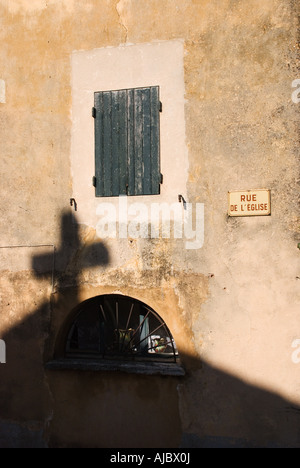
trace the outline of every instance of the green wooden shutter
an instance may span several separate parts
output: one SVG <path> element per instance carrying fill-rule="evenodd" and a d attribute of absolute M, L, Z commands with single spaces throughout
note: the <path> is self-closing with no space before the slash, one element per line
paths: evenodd
<path fill-rule="evenodd" d="M 161 178 L 160 169 L 160 145 L 159 112 L 160 108 L 159 97 L 159 87 L 139 88 L 111 91 L 96 92 L 94 112 L 95 122 L 95 178 L 96 196 L 102 197 L 124 195 L 150 195 L 159 194 Z"/>

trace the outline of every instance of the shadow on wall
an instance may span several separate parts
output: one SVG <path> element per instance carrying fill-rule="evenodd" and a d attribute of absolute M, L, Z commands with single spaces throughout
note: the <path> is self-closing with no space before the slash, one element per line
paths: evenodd
<path fill-rule="evenodd" d="M 84 268 L 90 268 L 104 266 L 109 264 L 109 252 L 102 242 L 99 242 L 88 245 L 83 245 L 80 240 L 79 226 L 73 213 L 68 211 L 62 213 L 61 218 L 61 233 L 60 248 L 55 253 L 56 288 L 59 289 L 64 286 L 66 282 L 74 288 L 77 288 L 78 276 Z M 44 275 L 50 275 L 52 270 L 53 260 L 51 255 L 39 255 L 32 258 L 32 267 L 37 276 Z"/>
<path fill-rule="evenodd" d="M 182 434 L 181 447 L 216 448 L 285 448 L 300 447 L 300 407 L 276 394 L 253 385 L 247 384 L 241 380 L 202 361 L 200 370 L 190 374 L 179 386 L 180 399 L 184 404 L 184 411 L 183 418 L 185 422 L 185 429 Z"/>
<path fill-rule="evenodd" d="M 6 344 L 7 364 L 0 364 L 1 379 L 0 394 L 0 448 L 41 447 L 157 448 L 230 447 L 300 447 L 300 408 L 273 393 L 246 384 L 240 380 L 189 356 L 180 355 L 186 370 L 185 377 L 165 376 L 149 376 L 112 372 L 98 372 L 73 370 L 45 371 L 45 364 L 51 357 L 53 331 L 57 333 L 61 322 L 66 316 L 53 323 L 53 313 L 50 303 L 46 302 L 20 321 L 2 337 Z M 80 241 L 79 227 L 72 213 L 63 213 L 61 217 L 61 245 L 56 253 L 55 273 L 57 285 L 56 304 L 60 302 L 60 291 L 70 288 L 73 299 L 78 296 L 80 269 L 103 267 L 109 264 L 109 253 L 102 243 L 83 246 Z M 52 275 L 51 258 L 47 255 L 34 257 L 32 263 L 37 276 L 43 279 Z M 27 310 L 20 296 L 20 313 Z M 71 311 L 63 303 L 60 309 L 67 314 Z"/>

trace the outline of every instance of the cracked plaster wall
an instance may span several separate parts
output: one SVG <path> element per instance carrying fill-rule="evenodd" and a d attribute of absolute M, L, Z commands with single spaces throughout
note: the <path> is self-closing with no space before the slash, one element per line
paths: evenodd
<path fill-rule="evenodd" d="M 184 193 L 189 201 L 205 203 L 205 234 L 203 247 L 195 252 L 186 250 L 182 242 L 169 240 L 105 241 L 111 263 L 84 269 L 86 248 L 98 240 L 93 222 L 80 226 L 81 254 L 58 261 L 58 269 L 67 273 L 59 279 L 59 287 L 72 286 L 72 270 L 77 267 L 75 299 L 80 300 L 93 294 L 118 291 L 138 298 L 149 304 L 166 319 L 183 353 L 205 363 L 202 369 L 190 367 L 190 376 L 179 388 L 179 421 L 174 437 L 178 443 L 181 432 L 187 445 L 208 436 L 234 440 L 251 438 L 265 443 L 266 436 L 280 445 L 290 440 L 298 447 L 297 422 L 285 412 L 286 403 L 280 401 L 264 418 L 248 422 L 253 429 L 249 433 L 244 424 L 245 417 L 239 419 L 240 405 L 248 415 L 252 409 L 238 391 L 228 402 L 222 393 L 223 376 L 212 375 L 209 369 L 216 369 L 251 386 L 273 393 L 295 407 L 300 404 L 297 366 L 291 359 L 293 340 L 299 337 L 299 188 L 298 107 L 291 99 L 291 82 L 298 77 L 297 2 L 289 0 L 244 1 L 236 0 L 165 0 L 162 8 L 161 0 L 82 1 L 62 0 L 2 0 L 0 4 L 1 40 L 0 77 L 5 83 L 5 102 L 0 103 L 1 166 L 1 218 L 0 233 L 2 245 L 54 244 L 61 253 L 61 217 L 74 191 L 71 168 L 73 115 L 72 110 L 72 56 L 79 51 L 90 54 L 95 50 L 179 40 L 183 48 L 184 145 L 188 159 Z M 0 253 L 1 277 L 0 338 L 7 338 L 7 363 L 0 371 L 8 375 L 1 388 L 1 419 L 31 426 L 40 444 L 40 423 L 44 428 L 44 439 L 49 438 L 49 423 L 53 418 L 53 392 L 43 371 L 43 357 L 52 320 L 61 324 L 60 303 L 64 304 L 65 295 L 51 296 L 58 309 L 50 309 L 51 283 L 51 259 L 47 261 L 47 276 L 32 274 L 32 259 L 38 252 L 2 249 Z M 251 188 L 269 188 L 272 194 L 272 213 L 270 217 L 227 218 L 227 191 Z M 264 413 L 268 398 L 255 405 L 259 415 Z M 29 440 L 25 432 L 12 430 L 17 438 Z M 36 386 L 26 388 L 30 371 Z M 25 355 L 21 343 L 25 340 L 27 344 Z M 49 255 L 49 248 L 38 254 Z M 282 412 L 285 423 L 277 416 Z"/>

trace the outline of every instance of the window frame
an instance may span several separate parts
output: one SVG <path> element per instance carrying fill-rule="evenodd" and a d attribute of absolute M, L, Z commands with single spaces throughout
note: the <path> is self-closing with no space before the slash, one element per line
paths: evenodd
<path fill-rule="evenodd" d="M 176 347 L 175 342 L 173 348 L 175 352 L 173 356 L 167 356 L 159 355 L 152 359 L 151 356 L 146 357 L 141 353 L 132 359 L 123 359 L 119 356 L 109 355 L 102 359 L 99 353 L 96 357 L 93 352 L 88 353 L 84 356 L 79 352 L 70 353 L 69 343 L 71 330 L 79 316 L 92 305 L 101 304 L 107 298 L 113 301 L 130 301 L 140 307 L 137 312 L 142 309 L 153 315 L 159 322 L 169 336 L 173 339 L 171 333 L 164 320 L 150 307 L 146 304 L 134 298 L 117 294 L 105 294 L 85 300 L 75 308 L 66 321 L 60 334 L 54 358 L 46 364 L 46 369 L 59 370 L 67 369 L 80 370 L 109 371 L 121 371 L 131 373 L 150 375 L 167 375 L 180 377 L 185 375 L 184 369 L 181 363 L 180 357 Z M 130 328 L 130 321 L 127 308 L 126 316 L 127 328 Z"/>

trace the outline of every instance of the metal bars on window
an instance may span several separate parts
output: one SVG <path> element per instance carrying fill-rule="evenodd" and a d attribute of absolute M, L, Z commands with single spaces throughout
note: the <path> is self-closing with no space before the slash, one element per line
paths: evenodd
<path fill-rule="evenodd" d="M 68 333 L 65 351 L 67 357 L 92 358 L 146 361 L 177 362 L 178 352 L 173 338 L 166 324 L 156 312 L 141 302 L 124 296 L 114 295 L 106 295 L 97 297 L 83 303 Z"/>

